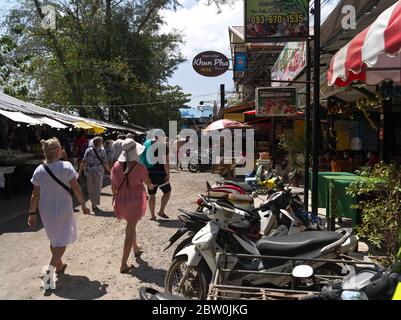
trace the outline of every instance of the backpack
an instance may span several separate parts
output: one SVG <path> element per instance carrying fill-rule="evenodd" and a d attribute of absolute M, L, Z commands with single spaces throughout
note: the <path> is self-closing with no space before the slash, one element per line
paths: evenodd
<path fill-rule="evenodd" d="M 147 153 L 152 144 L 152 141 L 150 140 L 146 140 L 144 144 L 145 149 L 143 153 L 141 154 L 140 158 L 140 162 L 148 169 L 150 169 L 154 167 L 154 164 L 149 163 L 146 154 L 147 156 Z"/>

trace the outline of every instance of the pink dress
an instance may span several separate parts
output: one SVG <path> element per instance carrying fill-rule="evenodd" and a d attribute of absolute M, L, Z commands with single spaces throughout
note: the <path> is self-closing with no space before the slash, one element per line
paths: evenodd
<path fill-rule="evenodd" d="M 146 167 L 142 163 L 137 163 L 133 169 L 130 172 L 128 176 L 128 186 L 126 180 L 117 192 L 114 203 L 114 211 L 118 219 L 134 220 L 138 221 L 145 215 L 147 207 L 147 194 L 143 183 L 148 174 Z M 118 161 L 113 166 L 111 172 L 111 184 L 117 189 L 121 184 L 124 178 L 124 165 Z"/>

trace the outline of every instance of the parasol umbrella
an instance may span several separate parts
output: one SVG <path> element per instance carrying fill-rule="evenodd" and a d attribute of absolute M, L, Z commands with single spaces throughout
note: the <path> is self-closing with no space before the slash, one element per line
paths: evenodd
<path fill-rule="evenodd" d="M 222 120 L 218 120 L 210 124 L 204 131 L 208 132 L 209 131 L 215 131 L 224 129 L 229 128 L 227 129 L 242 128 L 248 128 L 250 127 L 239 122 L 226 119 L 220 119 Z"/>

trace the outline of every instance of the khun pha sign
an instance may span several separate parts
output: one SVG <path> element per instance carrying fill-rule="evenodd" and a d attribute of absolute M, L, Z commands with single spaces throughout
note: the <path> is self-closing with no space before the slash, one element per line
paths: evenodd
<path fill-rule="evenodd" d="M 198 54 L 193 60 L 193 67 L 195 71 L 201 75 L 208 77 L 214 77 L 219 76 L 223 74 L 228 70 L 229 66 L 229 62 L 228 58 L 224 55 L 218 52 L 212 51 L 208 51 Z"/>

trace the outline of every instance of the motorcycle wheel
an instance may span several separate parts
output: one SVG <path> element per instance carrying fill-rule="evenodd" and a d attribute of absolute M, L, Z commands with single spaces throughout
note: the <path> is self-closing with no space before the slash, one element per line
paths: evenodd
<path fill-rule="evenodd" d="M 209 285 L 211 278 L 211 273 L 206 263 L 202 258 L 201 262 L 197 266 L 192 268 L 184 284 L 183 292 L 178 292 L 177 288 L 187 268 L 186 264 L 187 260 L 187 256 L 179 256 L 175 257 L 167 271 L 164 284 L 164 288 L 166 293 L 172 294 L 194 299 L 203 300 L 207 298 L 208 291 Z"/>
<path fill-rule="evenodd" d="M 188 163 L 188 169 L 191 173 L 195 173 L 199 171 L 199 166 Z"/>
<path fill-rule="evenodd" d="M 173 254 L 173 260 L 174 258 L 177 254 L 178 253 L 183 249 L 188 246 L 192 244 L 192 238 L 194 237 L 190 237 L 185 239 L 180 243 L 178 244 Z"/>

